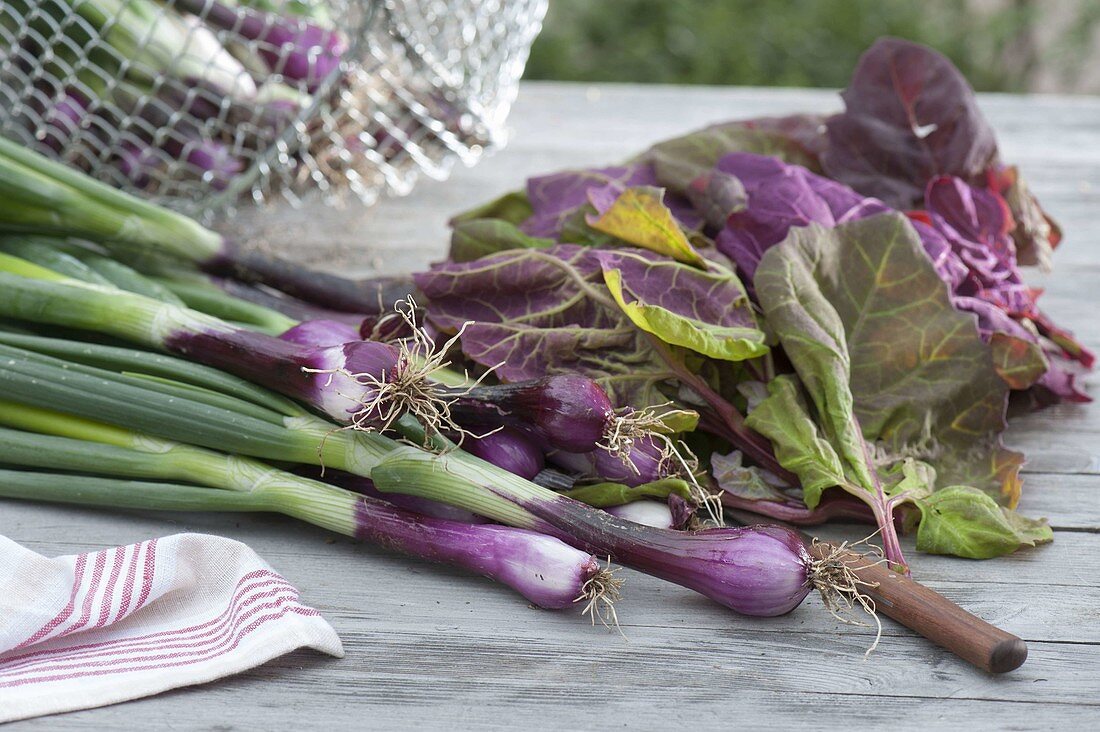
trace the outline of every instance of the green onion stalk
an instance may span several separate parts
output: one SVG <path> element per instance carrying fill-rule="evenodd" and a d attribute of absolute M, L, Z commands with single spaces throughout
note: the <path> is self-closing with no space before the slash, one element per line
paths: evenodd
<path fill-rule="evenodd" d="M 139 260 L 146 255 L 179 260 L 210 274 L 233 277 L 248 282 L 265 284 L 292 296 L 337 310 L 368 315 L 390 310 L 390 306 L 413 291 L 410 281 L 385 279 L 357 282 L 326 274 L 309 271 L 258 252 L 248 251 L 191 219 L 115 189 L 0 136 L 0 231 L 71 236 L 96 242 L 124 261 Z"/>
<path fill-rule="evenodd" d="M 38 235 L 11 234 L 0 236 L 0 251 L 70 278 L 87 283 L 117 288 L 169 304 L 189 307 L 264 333 L 279 335 L 299 325 L 300 321 L 267 307 L 238 298 L 219 288 L 188 281 L 180 281 L 148 276 L 83 244 L 62 238 Z"/>
<path fill-rule="evenodd" d="M 235 374 L 307 404 L 341 424 L 358 429 L 386 430 L 404 415 L 412 415 L 434 433 L 447 429 L 480 428 L 522 423 L 550 446 L 573 452 L 593 451 L 604 445 L 629 461 L 637 451 L 631 449 L 648 431 L 647 415 L 618 414 L 603 389 L 587 377 L 563 375 L 498 387 L 450 387 L 441 380 L 447 348 L 438 349 L 414 327 L 413 338 L 398 345 L 372 340 L 358 340 L 359 333 L 343 323 L 304 323 L 276 338 L 177 305 L 64 277 L 15 257 L 0 255 L 0 286 L 13 296 L 0 302 L 0 316 L 45 324 L 88 330 L 185 357 Z M 662 477 L 656 470 L 650 480 Z"/>
<path fill-rule="evenodd" d="M 649 527 L 625 520 L 557 494 L 454 448 L 438 455 L 375 433 L 342 430 L 315 416 L 287 416 L 272 410 L 256 410 L 248 401 L 196 387 L 183 388 L 137 376 L 76 364 L 11 346 L 0 346 L 0 399 L 83 417 L 156 437 L 263 459 L 327 466 L 372 479 L 379 491 L 422 497 L 447 503 L 511 526 L 554 536 L 588 553 L 615 558 L 621 563 L 695 590 L 739 612 L 756 615 L 780 615 L 797 607 L 813 587 L 833 587 L 796 532 L 772 526 L 683 532 Z M 409 440 L 422 441 L 426 436 L 414 420 L 403 419 L 402 428 Z"/>
<path fill-rule="evenodd" d="M 404 402 L 397 399 L 406 387 L 422 392 L 419 371 L 401 356 L 399 349 L 389 344 L 359 340 L 322 346 L 302 345 L 241 327 L 198 311 L 113 288 L 75 280 L 9 255 L 0 254 L 0 287 L 6 296 L 0 299 L 0 315 L 18 320 L 93 331 L 159 350 L 171 352 L 239 375 L 303 402 L 343 424 L 363 428 L 393 420 Z"/>
<path fill-rule="evenodd" d="M 256 460 L 162 440 L 61 413 L 10 403 L 0 403 L 0 423 L 19 429 L 0 428 L 0 464 L 21 470 L 0 469 L 0 497 L 149 510 L 241 511 L 281 513 L 325 529 L 411 555 L 472 570 L 511 587 L 539 607 L 562 610 L 582 601 L 595 614 L 616 598 L 617 584 L 594 557 L 551 537 L 527 530 L 497 525 L 471 524 L 424 516 L 381 501 L 271 467 Z"/>

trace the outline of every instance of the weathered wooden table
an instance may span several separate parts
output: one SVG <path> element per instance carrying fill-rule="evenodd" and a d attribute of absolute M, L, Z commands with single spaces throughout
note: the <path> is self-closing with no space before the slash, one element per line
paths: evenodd
<path fill-rule="evenodd" d="M 584 622 L 575 612 L 551 613 L 529 608 L 510 591 L 483 579 L 391 554 L 276 517 L 121 513 L 5 502 L 0 507 L 0 532 L 46 555 L 79 552 L 181 531 L 215 532 L 247 542 L 302 590 L 305 600 L 321 608 L 343 637 L 348 655 L 341 661 L 301 651 L 233 679 L 113 707 L 12 725 L 11 729 L 157 729 L 670 728 L 838 727 L 858 724 L 907 728 L 1100 728 L 1100 405 L 1059 407 L 1017 421 L 1008 440 L 1029 456 L 1022 511 L 1049 517 L 1056 531 L 1054 544 L 987 563 L 917 555 L 908 542 L 916 576 L 951 599 L 1029 641 L 1031 657 L 1019 671 L 997 678 L 976 670 L 887 620 L 880 649 L 864 661 L 871 631 L 837 624 L 814 597 L 786 618 L 761 620 L 739 617 L 688 591 L 626 570 L 626 596 L 619 613 L 625 637 Z M 444 183 L 424 182 L 411 196 L 364 211 L 299 210 L 265 217 L 265 228 L 300 232 L 300 255 L 323 266 L 394 271 L 422 266 L 444 252 L 447 215 L 520 185 L 527 175 L 551 169 L 616 161 L 652 142 L 723 118 L 837 109 L 836 94 L 816 91 L 527 84 L 510 119 L 515 132 L 507 150 Z M 1043 305 L 1094 349 L 1100 342 L 1100 99 L 984 96 L 981 103 L 999 134 L 1004 158 L 1021 165 L 1044 203 L 1068 233 L 1053 275 L 1033 278 L 1047 290 Z M 837 526 L 819 532 L 826 537 L 858 538 L 863 528 Z"/>

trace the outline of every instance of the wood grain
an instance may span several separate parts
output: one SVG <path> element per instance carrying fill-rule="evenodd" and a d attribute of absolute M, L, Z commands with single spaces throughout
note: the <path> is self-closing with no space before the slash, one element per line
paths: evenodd
<path fill-rule="evenodd" d="M 900 625 L 886 620 L 881 646 L 865 661 L 873 630 L 841 625 L 813 598 L 782 619 L 738 617 L 684 589 L 624 570 L 623 636 L 587 625 L 576 613 L 535 611 L 507 590 L 486 580 L 333 537 L 279 517 L 121 513 L 10 502 L 0 504 L 0 532 L 48 556 L 83 551 L 183 531 L 217 533 L 247 542 L 302 590 L 304 599 L 320 608 L 344 638 L 348 656 L 339 661 L 299 652 L 232 679 L 117 706 L 10 725 L 10 730 L 309 729 L 664 729 L 809 728 L 1000 729 L 1095 728 L 1100 712 L 1100 407 L 1063 406 L 1014 422 L 1007 440 L 1028 455 L 1022 511 L 1051 518 L 1055 543 L 986 563 L 915 554 L 910 539 L 903 542 L 918 580 L 978 616 L 1027 641 L 1030 658 L 1019 670 L 997 677 L 971 667 Z M 837 109 L 837 95 L 824 91 L 527 84 L 511 117 L 512 141 L 507 149 L 445 182 L 423 181 L 408 198 L 389 200 L 372 209 L 269 211 L 240 215 L 236 227 L 330 270 L 357 273 L 406 271 L 443 256 L 448 215 L 522 184 L 525 176 L 551 169 L 619 160 L 651 142 L 726 117 Z M 1076 330 L 1092 348 L 1100 347 L 1097 295 L 1100 290 L 1100 99 L 996 96 L 981 97 L 1007 159 L 1020 164 L 1037 193 L 1068 233 L 1052 274 L 1032 278 L 1047 289 L 1042 302 L 1053 317 Z M 815 530 L 825 540 L 861 539 L 863 527 L 831 526 Z"/>

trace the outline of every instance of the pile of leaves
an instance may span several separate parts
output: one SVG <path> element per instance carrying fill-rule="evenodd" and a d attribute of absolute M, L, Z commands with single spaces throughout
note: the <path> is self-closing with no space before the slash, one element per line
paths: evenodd
<path fill-rule="evenodd" d="M 1073 380 L 1094 361 L 1091 353 L 1038 309 L 1038 292 L 1024 284 L 1020 265 L 1047 266 L 1062 236 L 1015 168 L 1004 163 L 968 83 L 944 56 L 916 44 L 887 37 L 865 52 L 843 97 L 845 110 L 832 116 L 800 115 L 729 122 L 661 143 L 619 166 L 553 173 L 528 180 L 527 187 L 454 219 L 450 259 L 415 277 L 433 325 L 445 334 L 461 331 L 464 356 L 512 381 L 578 370 L 597 379 L 620 405 L 638 409 L 671 403 L 700 415 L 690 442 L 729 506 L 806 525 L 840 517 L 874 520 L 890 558 L 901 563 L 896 530 L 915 530 L 918 550 L 977 558 L 996 556 L 1052 539 L 1046 523 L 1016 514 L 1022 456 L 1001 444 L 1009 400 L 1032 407 L 1089 400 Z"/>

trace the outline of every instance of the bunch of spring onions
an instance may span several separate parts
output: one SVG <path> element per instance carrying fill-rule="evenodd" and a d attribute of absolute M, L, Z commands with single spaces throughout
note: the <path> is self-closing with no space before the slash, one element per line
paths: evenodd
<path fill-rule="evenodd" d="M 0 496 L 127 508 L 277 512 L 394 549 L 464 567 L 506 583 L 543 608 L 581 605 L 606 619 L 619 584 L 596 560 L 606 558 L 687 587 L 739 612 L 764 616 L 787 613 L 816 588 L 833 600 L 852 600 L 857 589 L 843 563 L 814 559 L 798 533 L 778 527 L 684 529 L 710 504 L 688 460 L 671 448 L 663 416 L 614 410 L 605 392 L 588 378 L 569 376 L 500 385 L 448 370 L 445 354 L 417 324 L 411 304 L 396 316 L 354 307 L 383 291 L 376 285 L 368 294 L 344 282 L 334 297 L 317 276 L 251 258 L 193 222 L 130 198 L 6 143 L 0 148 L 0 381 Z M 276 290 L 212 276 L 213 272 L 291 289 L 296 299 Z"/>
<path fill-rule="evenodd" d="M 43 146 L 74 160 L 81 159 L 72 148 L 81 145 L 97 152 L 110 144 L 113 167 L 134 187 L 153 190 L 173 160 L 183 164 L 176 169 L 221 190 L 229 186 L 244 166 L 242 149 L 261 150 L 278 138 L 330 78 L 336 79 L 349 41 L 328 16 L 326 3 L 259 0 L 71 0 L 46 4 L 16 0 L 0 13 L 0 26 L 17 46 L 9 56 L 35 87 L 33 113 L 25 119 Z M 237 129 L 231 140 L 218 136 L 217 130 Z M 122 130 L 121 139 L 108 134 L 109 130 Z"/>
<path fill-rule="evenodd" d="M 241 247 L 190 219 L 117 190 L 6 139 L 0 138 L 0 233 L 41 234 L 70 237 L 97 245 L 103 253 L 131 267 L 178 282 L 177 289 L 190 289 L 196 296 L 213 289 L 231 289 L 235 296 L 256 299 L 279 310 L 330 317 L 330 310 L 338 311 L 337 319 L 347 319 L 347 314 L 378 314 L 381 303 L 393 303 L 412 291 L 407 278 L 357 282 L 310 271 Z M 267 289 L 248 288 L 248 284 L 261 284 Z M 274 290 L 282 297 L 270 297 Z"/>

